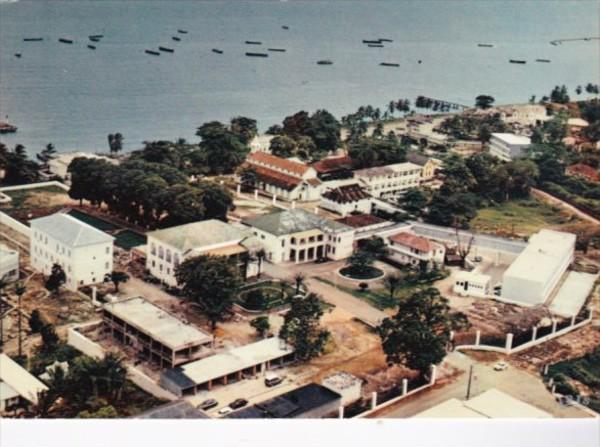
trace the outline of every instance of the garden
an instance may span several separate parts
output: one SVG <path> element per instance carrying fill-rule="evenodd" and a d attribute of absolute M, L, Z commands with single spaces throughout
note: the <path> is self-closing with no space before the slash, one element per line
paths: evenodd
<path fill-rule="evenodd" d="M 259 312 L 268 311 L 286 306 L 289 300 L 296 292 L 296 288 L 286 282 L 270 280 L 259 282 L 246 285 L 241 288 L 236 299 L 236 303 L 245 310 L 252 312 Z M 301 287 L 300 292 L 304 291 Z"/>

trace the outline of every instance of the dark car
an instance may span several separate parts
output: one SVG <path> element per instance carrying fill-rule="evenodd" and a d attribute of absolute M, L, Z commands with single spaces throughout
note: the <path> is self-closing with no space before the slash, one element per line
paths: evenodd
<path fill-rule="evenodd" d="M 328 258 L 324 257 L 321 257 L 317 258 L 314 262 L 317 264 L 324 263 L 328 261 Z"/>
<path fill-rule="evenodd" d="M 246 399 L 240 398 L 229 404 L 229 407 L 233 409 L 238 409 L 243 407 L 247 405 L 248 403 L 248 401 Z"/>
<path fill-rule="evenodd" d="M 202 410 L 208 410 L 217 406 L 218 405 L 218 401 L 214 399 L 207 399 L 198 405 L 198 408 Z"/>

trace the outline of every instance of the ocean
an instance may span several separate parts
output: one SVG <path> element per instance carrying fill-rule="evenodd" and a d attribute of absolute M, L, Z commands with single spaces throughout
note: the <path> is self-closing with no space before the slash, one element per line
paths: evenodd
<path fill-rule="evenodd" d="M 562 38 L 600 36 L 600 4 L 596 1 L 562 1 L 429 0 L 417 1 L 36 1 L 0 2 L 0 120 L 19 126 L 18 133 L 0 136 L 6 145 L 24 144 L 33 155 L 50 142 L 60 151 L 108 151 L 107 134 L 123 133 L 125 150 L 139 149 L 144 141 L 182 138 L 196 142 L 195 129 L 204 122 L 241 115 L 256 118 L 262 131 L 297 111 L 325 108 L 339 118 L 363 105 L 385 107 L 390 100 L 424 95 L 471 106 L 477 94 L 492 94 L 498 103 L 526 102 L 531 95 L 547 95 L 555 84 L 566 84 L 574 97 L 577 84 L 600 83 L 600 40 L 580 41 L 554 46 L 549 41 Z M 270 53 L 268 58 L 245 57 L 245 51 L 266 51 L 270 47 L 285 48 L 287 52 Z M 367 48 L 362 39 L 393 39 L 382 48 Z M 89 35 L 104 34 L 95 51 L 87 48 Z M 160 45 L 176 50 L 156 56 L 145 54 L 144 49 L 157 50 Z M 508 59 L 527 59 L 526 65 L 509 64 Z M 42 42 L 23 42 L 26 37 L 44 37 Z M 379 67 L 380 62 L 399 63 L 399 67 Z M 333 65 L 316 65 L 320 59 L 331 59 Z M 245 40 L 262 41 L 262 45 L 245 45 Z M 73 39 L 73 44 L 58 43 L 59 38 Z M 493 43 L 493 48 L 478 47 L 477 43 Z M 535 63 L 537 58 L 550 59 L 551 63 Z M 213 48 L 223 49 L 223 54 L 212 53 Z"/>

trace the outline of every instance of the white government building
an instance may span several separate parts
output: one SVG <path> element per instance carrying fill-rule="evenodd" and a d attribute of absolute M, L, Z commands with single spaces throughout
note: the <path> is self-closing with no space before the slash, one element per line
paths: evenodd
<path fill-rule="evenodd" d="M 364 187 L 367 193 L 376 198 L 394 198 L 404 193 L 407 189 L 411 188 L 418 187 L 420 182 L 423 168 L 417 164 L 406 162 L 377 167 L 362 169 L 354 171 L 354 178 L 358 180 L 360 185 Z"/>
<path fill-rule="evenodd" d="M 573 260 L 576 238 L 574 234 L 544 229 L 530 237 L 529 242 L 527 246 L 504 273 L 502 284 L 502 299 L 528 306 L 532 306 L 545 303 Z"/>
<path fill-rule="evenodd" d="M 30 254 L 32 267 L 46 275 L 50 274 L 53 264 L 60 264 L 66 275 L 65 287 L 71 290 L 75 290 L 79 287 L 91 284 L 103 282 L 105 275 L 113 271 L 113 237 L 67 214 L 57 213 L 52 215 L 31 220 Z"/>
<path fill-rule="evenodd" d="M 530 138 L 509 133 L 492 133 L 489 144 L 489 153 L 494 156 L 504 161 L 510 161 L 522 156 L 524 152 L 531 144 Z"/>

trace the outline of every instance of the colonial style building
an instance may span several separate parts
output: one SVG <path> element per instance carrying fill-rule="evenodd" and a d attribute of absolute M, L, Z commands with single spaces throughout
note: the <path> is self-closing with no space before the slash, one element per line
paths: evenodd
<path fill-rule="evenodd" d="M 494 156 L 504 161 L 510 161 L 523 156 L 525 150 L 530 146 L 531 142 L 530 138 L 509 133 L 492 133 L 489 144 L 489 153 Z"/>
<path fill-rule="evenodd" d="M 316 170 L 318 178 L 324 181 L 336 180 L 350 178 L 354 175 L 352 172 L 354 163 L 351 157 L 347 156 L 339 156 L 333 157 L 325 158 L 310 165 Z"/>
<path fill-rule="evenodd" d="M 50 275 L 53 264 L 59 264 L 63 269 L 66 275 L 65 287 L 71 290 L 75 290 L 79 287 L 86 285 L 102 282 L 106 274 L 112 272 L 113 266 L 113 237 L 67 214 L 57 213 L 52 215 L 36 219 L 30 221 L 31 232 L 30 247 L 31 266 L 46 275 Z"/>
<path fill-rule="evenodd" d="M 415 152 L 410 151 L 407 155 L 407 161 L 422 167 L 421 176 L 421 181 L 426 182 L 432 180 L 435 176 L 437 171 L 441 168 L 442 164 L 441 160 L 433 158 L 428 157 Z"/>
<path fill-rule="evenodd" d="M 322 193 L 320 206 L 325 209 L 338 213 L 343 217 L 351 213 L 360 213 L 369 214 L 371 211 L 371 199 L 370 195 L 366 193 L 362 187 L 356 183 L 345 185 L 329 189 Z"/>
<path fill-rule="evenodd" d="M 352 254 L 353 249 L 354 229 L 337 222 L 329 220 L 301 209 L 292 209 L 246 219 L 242 222 L 250 227 L 265 249 L 269 261 L 274 263 L 291 262 L 299 263 L 312 261 L 322 257 L 326 257 L 336 260 L 347 258 Z"/>
<path fill-rule="evenodd" d="M 396 198 L 405 192 L 407 189 L 419 186 L 421 178 L 422 167 L 414 163 L 406 162 L 395 164 L 357 170 L 354 173 L 354 178 L 358 180 L 359 184 L 364 187 L 367 192 L 375 198 L 390 199 Z"/>
<path fill-rule="evenodd" d="M 317 177 L 317 171 L 312 167 L 302 163 L 275 156 L 264 152 L 253 152 L 247 157 L 244 167 L 253 170 L 256 174 L 256 180 L 255 187 L 279 198 L 290 201 L 310 201 L 319 199 L 321 182 Z"/>
<path fill-rule="evenodd" d="M 401 232 L 388 237 L 388 256 L 391 260 L 416 267 L 424 266 L 429 269 L 434 267 L 438 268 L 442 267 L 444 263 L 445 247 L 442 245 L 408 232 Z"/>
<path fill-rule="evenodd" d="M 244 278 L 256 275 L 256 265 L 249 262 L 249 253 L 258 246 L 257 241 L 247 228 L 212 219 L 204 221 L 187 224 L 147 233 L 146 260 L 146 267 L 151 274 L 170 286 L 176 286 L 175 269 L 186 259 L 205 254 L 233 257 L 238 261 L 240 272 Z"/>

